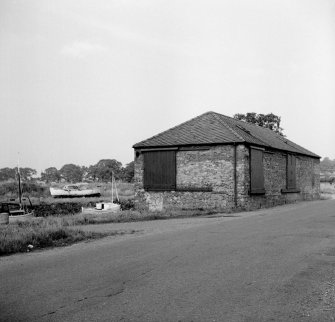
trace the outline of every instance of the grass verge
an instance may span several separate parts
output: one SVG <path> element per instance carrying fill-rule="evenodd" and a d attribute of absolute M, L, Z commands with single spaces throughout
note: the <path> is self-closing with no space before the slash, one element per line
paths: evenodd
<path fill-rule="evenodd" d="M 140 221 L 163 219 L 192 217 L 211 214 L 214 212 L 202 210 L 169 211 L 157 212 L 142 212 L 129 210 L 113 213 L 83 213 L 68 215 L 51 216 L 35 218 L 30 221 L 13 223 L 0 226 L 0 256 L 7 255 L 19 252 L 28 252 L 34 249 L 38 249 L 50 247 L 66 246 L 80 241 L 100 238 L 108 236 L 128 234 L 136 233 L 136 230 L 124 231 L 117 230 L 106 232 L 96 232 L 84 231 L 75 226 L 94 224 L 113 223 Z"/>
<path fill-rule="evenodd" d="M 217 212 L 202 210 L 183 210 L 154 212 L 142 212 L 133 210 L 123 211 L 112 213 L 94 213 L 96 212 L 88 213 L 83 213 L 58 217 L 58 219 L 62 221 L 62 225 L 66 227 L 67 226 L 86 225 L 92 224 L 115 223 L 141 221 L 158 220 L 176 218 L 196 217 L 200 216 L 209 215 Z"/>
<path fill-rule="evenodd" d="M 34 219 L 28 222 L 16 223 L 0 226 L 0 256 L 7 255 L 19 252 L 25 252 L 41 248 L 63 246 L 69 245 L 80 241 L 94 239 L 114 235 L 121 235 L 127 233 L 131 233 L 136 232 L 115 231 L 103 233 L 93 232 L 86 232 L 79 229 L 71 229 L 65 226 L 61 218 L 42 218 L 40 219 Z"/>

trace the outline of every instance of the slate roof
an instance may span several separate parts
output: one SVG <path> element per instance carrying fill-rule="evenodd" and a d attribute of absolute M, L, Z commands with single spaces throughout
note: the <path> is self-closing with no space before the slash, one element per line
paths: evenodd
<path fill-rule="evenodd" d="M 214 112 L 207 112 L 190 120 L 158 134 L 148 139 L 135 144 L 132 148 L 147 148 L 170 147 L 196 145 L 206 145 L 236 143 L 242 143 L 296 153 L 313 157 L 319 158 L 321 157 L 269 129 L 245 122 Z"/>

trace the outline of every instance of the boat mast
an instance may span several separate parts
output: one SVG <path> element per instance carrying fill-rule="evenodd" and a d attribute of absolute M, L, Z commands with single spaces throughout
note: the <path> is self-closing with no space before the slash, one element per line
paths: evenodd
<path fill-rule="evenodd" d="M 119 202 L 119 198 L 116 184 L 115 177 L 113 176 L 114 183 L 116 196 L 117 201 Z"/>
<path fill-rule="evenodd" d="M 21 207 L 22 204 L 22 197 L 21 182 L 20 174 L 19 161 L 19 156 L 18 159 L 18 167 L 17 165 L 18 178 L 19 194 L 19 203 Z"/>
<path fill-rule="evenodd" d="M 112 171 L 112 204 L 113 202 L 113 184 L 114 174 Z"/>

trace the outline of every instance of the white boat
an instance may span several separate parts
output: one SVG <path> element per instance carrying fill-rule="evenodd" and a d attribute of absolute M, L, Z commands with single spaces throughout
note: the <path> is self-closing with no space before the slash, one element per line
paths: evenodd
<path fill-rule="evenodd" d="M 116 212 L 120 211 L 120 205 L 112 202 L 98 202 L 100 203 L 96 203 L 96 207 L 94 208 L 84 208 L 83 206 L 82 211 L 84 213 L 91 213 L 89 214 L 96 213 L 109 213 Z"/>
<path fill-rule="evenodd" d="M 66 185 L 62 188 L 56 188 L 50 187 L 50 192 L 52 197 L 56 198 L 59 197 L 59 198 L 64 197 L 89 197 L 100 196 L 101 194 L 99 189 L 90 189 L 76 185 Z"/>
<path fill-rule="evenodd" d="M 98 214 L 107 213 L 112 213 L 117 212 L 121 210 L 120 204 L 116 203 L 113 202 L 114 198 L 114 190 L 115 188 L 116 198 L 119 203 L 120 201 L 118 195 L 117 188 L 114 176 L 113 174 L 112 179 L 112 195 L 111 202 L 100 202 L 96 203 L 96 207 L 94 208 L 86 208 L 82 207 L 82 212 L 84 213 L 91 214 L 95 214 L 100 213 Z"/>

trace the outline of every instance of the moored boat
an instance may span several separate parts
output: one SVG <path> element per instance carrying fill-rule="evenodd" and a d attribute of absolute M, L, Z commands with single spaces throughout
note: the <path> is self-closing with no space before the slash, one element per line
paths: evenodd
<path fill-rule="evenodd" d="M 115 179 L 113 174 L 112 179 L 112 193 L 111 202 L 103 202 L 103 201 L 96 203 L 96 207 L 94 208 L 89 207 L 87 208 L 82 207 L 82 212 L 84 213 L 93 214 L 112 213 L 117 212 L 121 210 L 121 207 L 119 203 L 115 203 L 113 202 L 114 198 L 114 192 L 115 190 L 116 198 L 117 202 L 120 202 L 117 190 Z"/>
<path fill-rule="evenodd" d="M 111 202 L 98 202 L 100 203 L 96 203 L 96 207 L 94 208 L 84 208 L 83 206 L 82 211 L 84 213 L 91 213 L 89 214 L 95 213 L 93 214 L 100 213 L 111 213 L 120 211 L 120 204 L 118 204 Z"/>
<path fill-rule="evenodd" d="M 22 193 L 21 178 L 19 164 L 17 168 L 18 188 L 18 200 L 14 198 L 11 198 L 10 201 L 2 202 L 0 204 L 1 223 L 4 224 L 8 224 L 8 223 L 28 221 L 32 219 L 35 215 L 34 213 L 33 206 L 29 197 L 22 197 Z"/>
<path fill-rule="evenodd" d="M 26 203 L 26 198 L 22 198 L 20 203 L 15 201 L 3 202 L 0 205 L 0 211 L 3 215 L 7 214 L 7 218 L 8 218 L 7 222 L 3 222 L 5 223 L 22 222 L 31 220 L 34 216 L 34 212 L 31 204 L 29 199 L 29 204 Z"/>
<path fill-rule="evenodd" d="M 62 188 L 56 188 L 50 187 L 50 193 L 52 197 L 56 198 L 69 197 L 67 198 L 76 197 L 93 197 L 100 196 L 101 194 L 99 189 L 90 189 L 81 187 L 78 185 L 66 185 Z"/>

